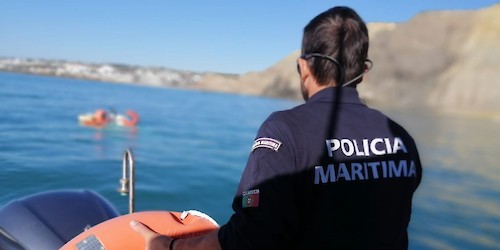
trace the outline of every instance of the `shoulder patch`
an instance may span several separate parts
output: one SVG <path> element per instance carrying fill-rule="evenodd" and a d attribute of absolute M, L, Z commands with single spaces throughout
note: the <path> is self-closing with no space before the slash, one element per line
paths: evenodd
<path fill-rule="evenodd" d="M 275 151 L 278 151 L 282 143 L 279 141 L 275 139 L 271 138 L 267 138 L 263 137 L 264 138 L 259 138 L 255 140 L 252 147 L 252 151 L 253 151 L 258 148 L 266 148 L 271 149 Z"/>

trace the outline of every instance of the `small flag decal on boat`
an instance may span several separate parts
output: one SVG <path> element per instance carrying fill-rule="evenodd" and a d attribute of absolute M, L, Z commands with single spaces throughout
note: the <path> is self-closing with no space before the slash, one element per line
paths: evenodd
<path fill-rule="evenodd" d="M 242 206 L 243 208 L 254 207 L 258 207 L 259 205 L 259 189 L 253 189 L 255 190 L 251 190 L 243 192 L 242 201 Z"/>

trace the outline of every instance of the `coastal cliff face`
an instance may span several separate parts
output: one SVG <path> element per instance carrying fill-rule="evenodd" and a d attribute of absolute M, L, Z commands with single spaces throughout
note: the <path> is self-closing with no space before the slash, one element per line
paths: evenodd
<path fill-rule="evenodd" d="M 459 111 L 469 111 L 499 112 L 500 105 L 500 4 L 486 9 L 475 11 L 434 12 L 422 13 L 406 23 L 398 24 L 394 29 L 376 33 L 372 38 L 370 56 L 376 64 L 372 71 L 368 74 L 365 82 L 360 89 L 365 96 L 367 101 L 384 105 L 425 106 L 432 108 Z"/>
<path fill-rule="evenodd" d="M 374 63 L 373 69 L 364 77 L 364 81 L 359 87 L 362 98 L 369 104 L 377 106 L 406 107 L 424 107 L 439 110 L 474 112 L 500 112 L 500 3 L 489 8 L 473 11 L 446 11 L 421 13 L 408 22 L 396 24 L 392 23 L 369 23 L 370 47 L 369 57 Z M 204 77 L 196 87 L 204 89 L 217 89 L 219 85 L 224 85 L 224 91 L 267 96 L 300 99 L 299 80 L 295 65 L 300 51 L 295 51 L 281 61 L 262 72 L 253 72 L 234 78 L 221 78 L 215 75 Z"/>
<path fill-rule="evenodd" d="M 381 107 L 388 106 L 396 108 L 403 107 L 423 107 L 438 110 L 447 110 L 465 112 L 500 113 L 500 3 L 488 8 L 474 11 L 444 11 L 420 13 L 408 22 L 400 23 L 369 23 L 370 47 L 369 58 L 374 62 L 374 66 L 358 87 L 363 100 L 370 105 Z M 241 75 L 234 75 L 206 72 L 202 73 L 176 70 L 158 67 L 147 67 L 111 64 L 93 64 L 73 62 L 8 58 L 0 58 L 0 70 L 105 81 L 156 86 L 187 88 L 201 90 L 294 99 L 301 99 L 298 74 L 296 70 L 296 61 L 299 56 L 299 51 L 295 51 L 282 60 L 261 72 L 252 72 Z"/>

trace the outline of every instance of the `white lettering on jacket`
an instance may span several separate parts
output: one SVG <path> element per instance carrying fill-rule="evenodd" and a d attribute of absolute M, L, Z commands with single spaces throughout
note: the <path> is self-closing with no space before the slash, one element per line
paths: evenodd
<path fill-rule="evenodd" d="M 406 153 L 408 152 L 406 147 L 400 137 L 396 137 L 392 140 L 389 138 L 375 138 L 371 140 L 367 139 L 364 139 L 360 142 L 354 139 L 330 139 L 326 140 L 326 145 L 329 157 L 333 157 L 333 153 L 339 149 L 345 156 L 369 156 L 376 155 L 374 156 L 389 154 L 395 154 L 400 151 Z"/>
<path fill-rule="evenodd" d="M 350 181 L 395 178 L 413 178 L 417 176 L 417 172 L 416 165 L 414 161 L 401 160 L 397 161 L 393 160 L 388 161 L 372 162 L 360 162 L 329 164 L 325 167 L 321 166 L 315 166 L 314 184 L 334 183 L 340 181 Z"/>

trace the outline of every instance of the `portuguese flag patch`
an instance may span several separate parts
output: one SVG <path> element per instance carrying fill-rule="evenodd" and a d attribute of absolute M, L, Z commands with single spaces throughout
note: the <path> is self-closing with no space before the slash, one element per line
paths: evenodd
<path fill-rule="evenodd" d="M 242 206 L 243 208 L 254 207 L 258 207 L 259 205 L 259 189 L 255 189 L 251 190 L 243 192 L 242 201 Z"/>

